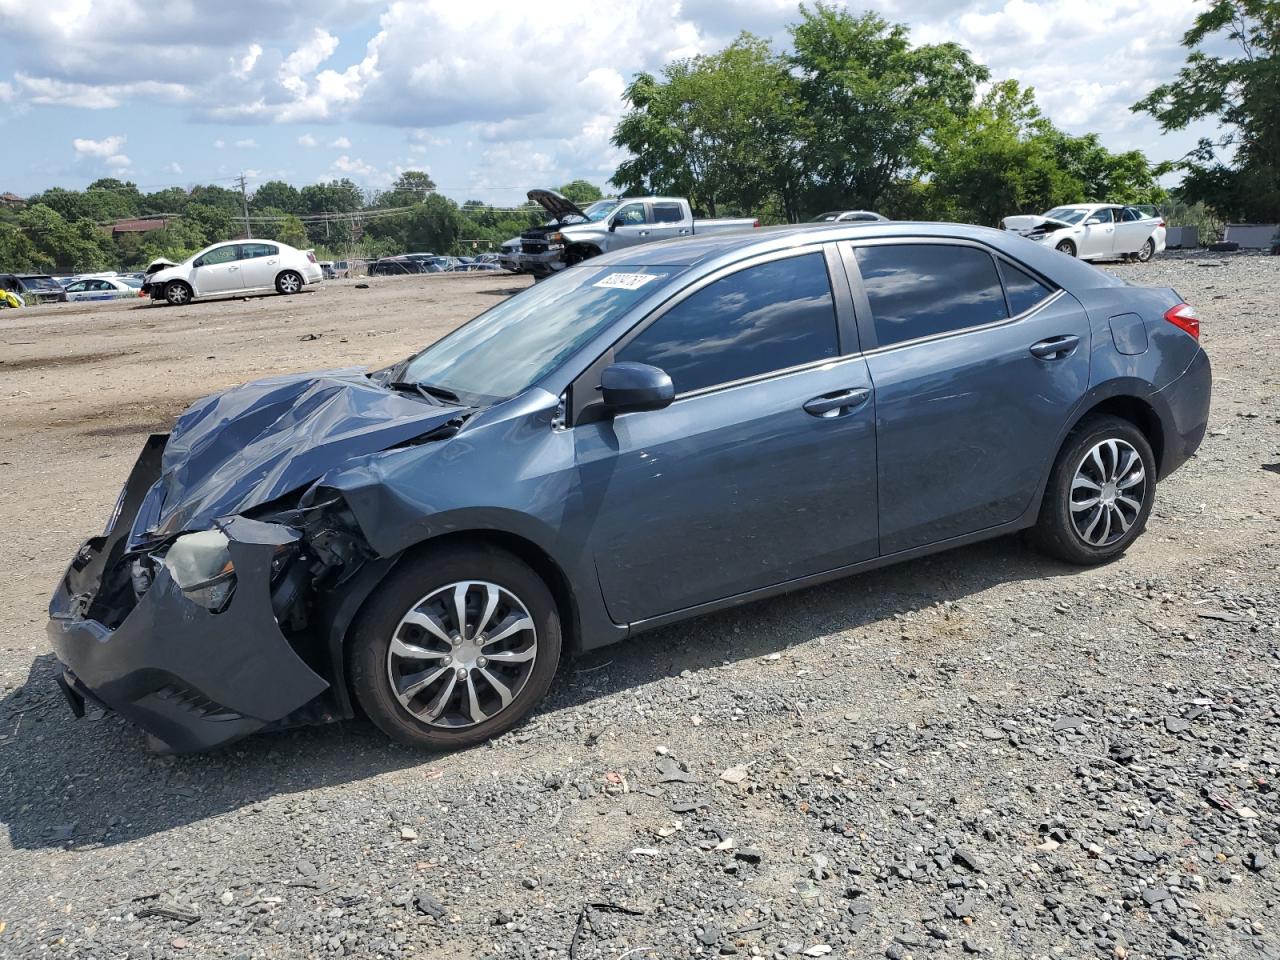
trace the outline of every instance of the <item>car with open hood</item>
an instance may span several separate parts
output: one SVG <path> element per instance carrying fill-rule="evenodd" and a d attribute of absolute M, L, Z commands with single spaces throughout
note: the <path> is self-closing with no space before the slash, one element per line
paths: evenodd
<path fill-rule="evenodd" d="M 73 710 L 90 696 L 140 725 L 166 750 L 203 750 L 266 729 L 352 717 L 358 708 L 393 738 L 434 749 L 472 745 L 518 724 L 547 692 L 561 658 L 704 613 L 963 544 L 1028 529 L 1047 552 L 1076 564 L 1106 563 L 1135 544 L 1155 501 L 1157 483 L 1194 453 L 1204 435 L 1212 381 L 1194 310 L 1173 289 L 1136 287 L 1010 232 L 948 224 L 860 223 L 714 235 L 624 249 L 586 262 L 511 296 L 416 354 L 375 371 L 344 369 L 274 376 L 201 399 L 145 445 L 104 528 L 76 551 L 50 602 L 49 633 Z"/>
<path fill-rule="evenodd" d="M 614 198 L 597 201 L 584 209 L 554 190 L 536 189 L 528 192 L 528 199 L 542 206 L 554 219 L 549 223 L 523 231 L 518 240 L 518 253 L 511 251 L 516 271 L 542 278 L 596 256 L 629 246 L 694 236 L 747 230 L 761 226 L 757 218 L 695 219 L 687 199 L 672 197 L 642 197 Z"/>
<path fill-rule="evenodd" d="M 1166 248 L 1166 226 L 1162 217 L 1148 214 L 1136 206 L 1094 203 L 1058 206 L 1041 215 L 1023 215 L 1007 217 L 1002 222 L 1003 229 L 1015 232 L 1071 256 L 1086 260 L 1103 259 L 1135 259 L 1144 263 Z"/>
<path fill-rule="evenodd" d="M 52 276 L 40 274 L 0 274 L 0 289 L 6 290 L 19 297 L 27 304 L 54 302 L 65 302 L 67 297 L 63 287 Z"/>
<path fill-rule="evenodd" d="M 319 283 L 323 278 L 323 271 L 313 252 L 300 250 L 276 241 L 245 240 L 212 244 L 179 264 L 166 265 L 169 261 L 157 260 L 148 267 L 145 291 L 155 300 L 178 306 L 199 299 L 272 292 L 288 295 L 301 292 L 306 285 Z"/>

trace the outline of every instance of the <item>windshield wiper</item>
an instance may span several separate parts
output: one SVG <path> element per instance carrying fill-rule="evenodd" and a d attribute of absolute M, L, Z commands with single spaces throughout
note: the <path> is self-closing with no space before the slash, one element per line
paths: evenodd
<path fill-rule="evenodd" d="M 415 392 L 436 405 L 461 405 L 458 395 L 446 388 L 427 383 L 408 381 L 392 381 L 385 384 L 389 389 Z"/>

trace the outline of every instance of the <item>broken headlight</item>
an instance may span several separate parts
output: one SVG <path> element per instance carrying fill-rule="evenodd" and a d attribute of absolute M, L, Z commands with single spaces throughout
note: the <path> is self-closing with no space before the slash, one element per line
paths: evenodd
<path fill-rule="evenodd" d="M 215 529 L 183 535 L 176 539 L 165 556 L 164 562 L 173 580 L 189 600 L 215 613 L 225 608 L 235 587 L 235 571 L 229 552 L 227 535 Z"/>

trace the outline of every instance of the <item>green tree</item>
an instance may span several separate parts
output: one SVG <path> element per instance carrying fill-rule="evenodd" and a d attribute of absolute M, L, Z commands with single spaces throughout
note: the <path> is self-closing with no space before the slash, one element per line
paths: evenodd
<path fill-rule="evenodd" d="M 250 201 L 250 207 L 255 212 L 262 212 L 268 207 L 290 214 L 297 214 L 305 211 L 301 195 L 298 189 L 282 181 L 274 180 L 264 183 L 256 189 Z"/>
<path fill-rule="evenodd" d="M 274 238 L 280 242 L 292 246 L 302 248 L 308 246 L 308 237 L 303 222 L 295 215 L 291 215 L 278 225 Z"/>
<path fill-rule="evenodd" d="M 1258 221 L 1280 221 L 1280 0 L 1210 0 L 1182 39 L 1189 53 L 1175 80 L 1156 87 L 1131 109 L 1152 114 L 1164 131 L 1181 130 L 1197 120 L 1214 119 L 1224 131 L 1217 139 L 1201 138 L 1196 149 L 1180 162 L 1186 174 L 1179 192 L 1185 203 L 1205 202 L 1227 216 Z M 1235 56 L 1218 53 L 1228 47 Z"/>
<path fill-rule="evenodd" d="M 463 223 L 457 204 L 437 194 L 429 197 L 406 214 L 405 242 L 408 249 L 441 253 L 451 251 L 460 234 Z"/>
<path fill-rule="evenodd" d="M 382 208 L 391 208 L 411 205 L 422 201 L 435 192 L 435 183 L 429 175 L 422 171 L 408 170 L 402 172 L 390 189 L 381 193 L 375 198 L 374 206 Z"/>
<path fill-rule="evenodd" d="M 187 191 L 179 187 L 172 187 L 148 194 L 142 199 L 142 212 L 149 214 L 161 213 L 180 214 L 185 210 L 189 200 Z"/>
<path fill-rule="evenodd" d="M 578 206 L 583 207 L 603 198 L 604 194 L 598 187 L 586 180 L 577 179 L 559 187 L 557 191 Z"/>
<path fill-rule="evenodd" d="M 905 25 L 891 24 L 872 12 L 857 17 L 820 2 L 813 10 L 801 6 L 801 22 L 790 28 L 794 46 L 792 65 L 799 78 L 799 92 L 813 131 L 803 147 L 807 170 L 838 192 L 848 205 L 874 209 L 892 182 L 924 167 L 939 133 L 972 107 L 977 84 L 986 80 L 989 72 L 956 43 L 911 46 Z"/>
<path fill-rule="evenodd" d="M 364 197 L 359 187 L 347 178 L 304 186 L 300 192 L 304 214 L 330 214 L 353 213 L 361 210 L 364 206 Z M 306 229 L 311 243 L 315 245 L 330 245 L 345 246 L 353 240 L 352 218 L 335 217 L 327 219 L 307 222 Z"/>

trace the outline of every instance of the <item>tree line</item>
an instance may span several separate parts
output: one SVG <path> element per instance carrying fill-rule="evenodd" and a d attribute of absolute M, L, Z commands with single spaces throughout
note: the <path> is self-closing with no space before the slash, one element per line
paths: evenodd
<path fill-rule="evenodd" d="M 688 196 L 700 215 L 756 215 L 765 223 L 796 222 L 828 209 L 870 208 L 897 219 L 951 220 L 996 225 L 1001 217 L 1084 201 L 1157 203 L 1178 222 L 1197 223 L 1207 237 L 1218 220 L 1280 221 L 1280 0 L 1209 0 L 1183 38 L 1187 61 L 1170 82 L 1158 86 L 1131 109 L 1152 115 L 1167 133 L 1207 119 L 1220 130 L 1179 160 L 1153 165 L 1142 151 L 1110 152 L 1095 134 L 1071 135 L 1056 127 L 1037 105 L 1034 91 L 1010 79 L 997 80 L 958 43 L 911 45 L 908 28 L 870 12 L 859 16 L 823 3 L 800 9 L 785 52 L 746 32 L 719 52 L 673 61 L 656 74 L 640 73 L 625 88 L 626 110 L 612 138 L 628 154 L 611 181 L 622 196 L 655 193 Z M 243 234 L 244 197 L 216 184 L 143 193 L 131 182 L 102 178 L 83 191 L 53 188 L 29 198 L 24 210 L 0 209 L 0 270 L 83 271 L 140 267 L 160 256 L 179 261 L 205 245 Z M 323 256 L 378 256 L 408 251 L 469 252 L 478 243 L 492 247 L 544 217 L 532 203 L 507 212 L 471 200 L 460 205 L 440 195 L 426 172 L 407 171 L 386 191 L 368 193 L 347 179 L 296 187 L 281 181 L 263 183 L 247 198 L 253 235 L 315 249 Z M 101 225 L 124 217 L 172 216 L 162 230 L 113 234 Z M 559 188 L 581 205 L 603 196 L 599 188 L 581 179 Z M 1167 192 L 1159 180 L 1177 170 L 1182 182 Z"/>
<path fill-rule="evenodd" d="M 239 191 L 212 184 L 142 193 L 133 182 L 104 177 L 82 191 L 53 188 L 28 198 L 23 209 L 0 209 L 0 271 L 85 272 L 113 269 L 140 269 L 159 257 L 180 261 L 209 244 L 245 235 L 245 199 Z M 435 192 L 435 184 L 424 171 L 405 171 L 388 190 L 368 194 L 348 179 L 296 187 L 279 180 L 262 183 L 247 199 L 251 235 L 317 251 L 320 257 L 383 256 L 410 251 L 464 253 L 491 248 L 546 217 L 541 207 L 527 203 L 507 211 L 474 200 L 459 204 Z M 110 223 L 131 218 L 169 218 L 162 228 L 141 232 L 111 232 Z M 581 180 L 562 185 L 560 191 L 585 204 L 602 196 L 598 187 Z"/>
<path fill-rule="evenodd" d="M 789 26 L 790 49 L 776 52 L 768 42 L 745 32 L 720 52 L 673 61 L 658 74 L 640 73 L 625 90 L 628 110 L 614 132 L 613 143 L 629 153 L 612 180 L 626 193 L 682 193 L 709 215 L 759 213 L 769 220 L 794 222 L 828 209 L 870 208 L 896 219 L 953 220 L 993 225 L 1009 214 L 1042 212 L 1056 204 L 1101 201 L 1163 204 L 1237 219 L 1276 220 L 1280 212 L 1280 0 L 1212 0 L 1183 39 L 1189 58 L 1175 81 L 1162 85 L 1132 108 L 1155 116 L 1164 131 L 1180 130 L 1197 119 L 1217 119 L 1226 131 L 1180 160 L 1155 165 L 1140 151 L 1111 152 L 1095 134 L 1071 135 L 1057 128 L 1038 106 L 1033 91 L 1010 79 L 994 79 L 969 51 L 955 43 L 911 45 L 908 28 L 870 12 L 859 15 L 823 3 L 799 9 L 799 21 Z M 1231 41 L 1238 56 L 1212 55 L 1205 50 L 1217 37 Z M 1171 197 L 1158 180 L 1179 169 L 1185 177 Z"/>

